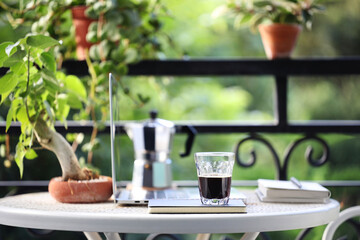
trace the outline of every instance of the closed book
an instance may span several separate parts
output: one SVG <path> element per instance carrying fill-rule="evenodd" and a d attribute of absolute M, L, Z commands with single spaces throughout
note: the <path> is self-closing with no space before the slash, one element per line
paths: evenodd
<path fill-rule="evenodd" d="M 304 181 L 298 182 L 297 180 L 293 181 L 270 180 L 266 179 L 258 179 L 258 187 L 257 194 L 262 201 L 273 202 L 324 202 L 329 199 L 331 194 L 329 190 L 317 183 Z"/>
<path fill-rule="evenodd" d="M 329 198 L 328 197 L 324 198 L 305 198 L 287 197 L 270 197 L 263 195 L 261 191 L 258 189 L 255 190 L 255 191 L 259 199 L 263 202 L 285 203 L 325 203 L 327 202 Z"/>
<path fill-rule="evenodd" d="M 191 214 L 200 213 L 246 213 L 246 206 L 241 199 L 230 199 L 228 205 L 203 205 L 199 199 L 153 199 L 149 201 L 148 208 L 148 213 L 193 213 Z"/>

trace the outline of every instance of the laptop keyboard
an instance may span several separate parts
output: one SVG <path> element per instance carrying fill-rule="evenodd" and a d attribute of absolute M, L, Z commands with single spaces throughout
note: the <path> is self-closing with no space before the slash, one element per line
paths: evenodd
<path fill-rule="evenodd" d="M 180 199 L 187 198 L 188 196 L 188 194 L 184 191 L 178 191 L 169 189 L 169 190 L 164 191 L 165 197 L 166 198 L 176 199 Z"/>

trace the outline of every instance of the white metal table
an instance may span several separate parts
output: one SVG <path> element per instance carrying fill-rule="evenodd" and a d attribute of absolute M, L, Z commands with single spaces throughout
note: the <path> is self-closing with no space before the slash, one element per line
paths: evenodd
<path fill-rule="evenodd" d="M 116 233 L 120 232 L 127 233 L 171 233 L 175 234 L 196 233 L 205 233 L 198 235 L 198 239 L 208 239 L 208 233 L 237 233 L 246 232 L 243 239 L 254 239 L 259 232 L 275 231 L 308 228 L 326 224 L 337 218 L 339 214 L 339 203 L 331 198 L 327 204 L 304 204 L 264 203 L 259 201 L 253 191 L 243 191 L 247 197 L 247 213 L 243 214 L 147 214 L 147 207 L 120 207 L 111 202 L 92 204 L 64 204 L 56 202 L 47 192 L 26 194 L 9 197 L 0 199 L 0 224 L 20 227 L 71 231 L 83 231 L 89 239 L 101 239 L 96 232 L 104 232 L 108 239 L 121 239 Z"/>

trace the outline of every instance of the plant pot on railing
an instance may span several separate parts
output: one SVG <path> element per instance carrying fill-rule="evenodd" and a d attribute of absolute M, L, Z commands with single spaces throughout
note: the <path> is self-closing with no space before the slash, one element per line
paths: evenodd
<path fill-rule="evenodd" d="M 283 58 L 290 58 L 292 53 L 295 48 L 298 37 L 302 29 L 300 25 L 294 24 L 259 24 L 259 30 L 262 40 L 265 51 L 268 59 Z"/>
<path fill-rule="evenodd" d="M 320 5 L 318 0 L 310 1 L 284 0 L 282 1 L 272 1 L 254 0 L 250 1 L 234 1 L 230 4 L 223 5 L 216 9 L 213 13 L 214 16 L 234 16 L 234 26 L 238 27 L 241 25 L 248 25 L 254 33 L 259 28 L 266 54 L 269 59 L 280 58 L 289 58 L 295 46 L 299 34 L 302 28 L 301 26 L 305 26 L 307 29 L 311 29 L 312 23 L 312 18 L 314 14 L 323 11 L 324 7 Z"/>
<path fill-rule="evenodd" d="M 85 6 L 76 6 L 71 9 L 72 13 L 73 23 L 75 27 L 75 34 L 76 48 L 76 52 L 78 60 L 85 60 L 86 56 L 86 50 L 90 48 L 92 45 L 92 43 L 89 43 L 86 39 L 86 35 L 87 35 L 90 24 L 96 20 L 90 18 L 85 15 L 85 12 L 87 7 Z"/>

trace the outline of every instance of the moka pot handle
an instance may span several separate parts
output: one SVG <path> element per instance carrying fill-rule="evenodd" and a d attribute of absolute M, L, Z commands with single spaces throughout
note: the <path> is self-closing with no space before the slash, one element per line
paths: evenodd
<path fill-rule="evenodd" d="M 183 153 L 179 153 L 180 157 L 185 157 L 189 155 L 190 155 L 194 140 L 197 133 L 197 131 L 194 127 L 190 125 L 186 125 L 185 127 L 187 131 L 188 136 L 187 139 L 185 143 L 185 152 Z"/>

